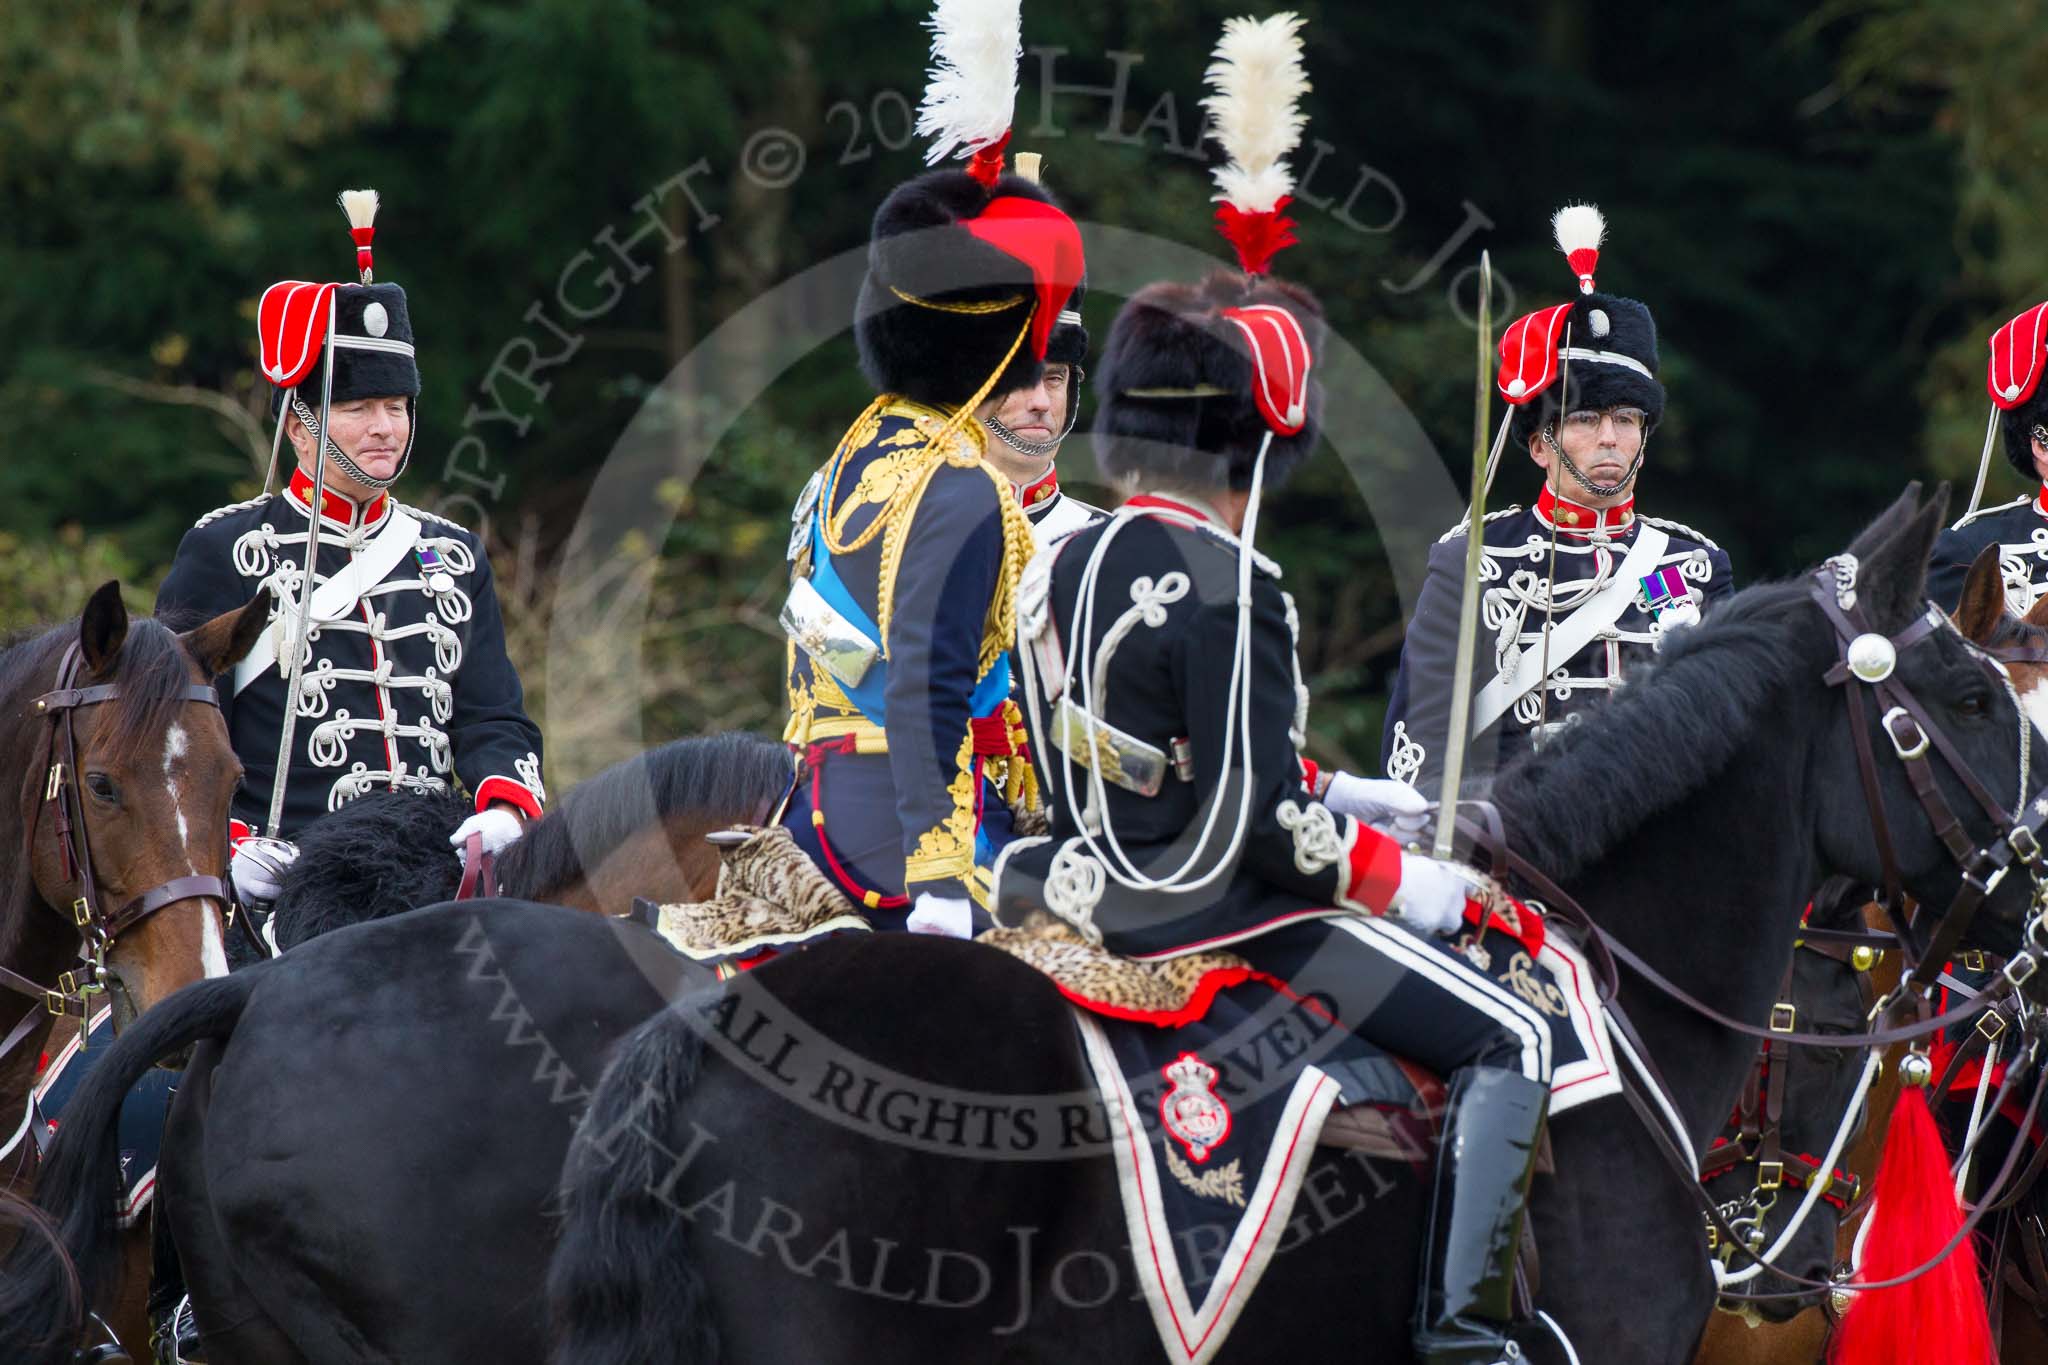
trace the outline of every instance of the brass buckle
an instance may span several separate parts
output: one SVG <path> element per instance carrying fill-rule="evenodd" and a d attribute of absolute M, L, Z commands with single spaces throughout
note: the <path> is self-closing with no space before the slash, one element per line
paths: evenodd
<path fill-rule="evenodd" d="M 58 794 L 64 777 L 65 766 L 61 761 L 51 765 L 47 777 L 44 796 L 45 802 L 55 800 Z"/>
<path fill-rule="evenodd" d="M 71 907 L 74 923 L 77 927 L 83 928 L 89 926 L 92 921 L 92 913 L 89 903 L 83 896 L 74 900 Z"/>
<path fill-rule="evenodd" d="M 2023 951 L 2007 962 L 2000 972 L 2010 985 L 2016 988 L 2022 985 L 2033 976 L 2038 968 L 2038 962 L 2030 952 Z"/>
<path fill-rule="evenodd" d="M 1781 1188 L 1784 1182 L 1784 1163 L 1780 1161 L 1758 1162 L 1757 1189 L 1767 1191 L 1775 1191 Z"/>
<path fill-rule="evenodd" d="M 59 975 L 55 991 L 67 998 L 81 995 L 82 991 L 75 971 L 65 971 Z"/>
<path fill-rule="evenodd" d="M 1975 1030 L 1984 1037 L 1987 1043 L 1994 1041 L 2005 1031 L 2006 1022 L 2002 1013 L 1995 1008 L 1987 1010 L 1978 1017 Z"/>
<path fill-rule="evenodd" d="M 1986 970 L 1985 955 L 1982 949 L 1966 949 L 1960 955 L 1959 960 L 1966 970 L 1980 972 Z"/>
<path fill-rule="evenodd" d="M 1790 1033 L 1795 1030 L 1797 1014 L 1795 1005 L 1788 1002 L 1781 1002 L 1774 1005 L 1771 1012 L 1769 1027 L 1772 1033 Z"/>

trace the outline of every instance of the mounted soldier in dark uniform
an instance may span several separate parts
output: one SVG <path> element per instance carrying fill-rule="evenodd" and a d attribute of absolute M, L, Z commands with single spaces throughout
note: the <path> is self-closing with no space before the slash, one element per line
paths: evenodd
<path fill-rule="evenodd" d="M 986 921 L 989 864 L 1010 832 L 1010 807 L 1036 808 L 1036 785 L 1011 692 L 1008 652 L 1014 634 L 1016 577 L 1034 549 L 1033 530 L 1008 481 L 984 460 L 998 396 L 1038 385 L 1050 342 L 1083 272 L 1080 233 L 1044 190 L 1023 177 L 1001 173 L 1002 142 L 977 152 L 968 170 L 937 170 L 898 187 L 878 210 L 855 327 L 864 372 L 880 392 L 804 490 L 793 513 L 791 593 L 781 619 L 790 639 L 786 738 L 800 759 L 800 771 L 782 823 L 819 869 L 878 926 L 965 935 Z"/>
<path fill-rule="evenodd" d="M 267 290 L 258 308 L 262 367 L 273 388 L 273 408 L 298 462 L 283 490 L 208 512 L 185 534 L 156 601 L 158 615 L 212 616 L 267 587 L 272 598 L 269 625 L 240 665 L 219 684 L 222 713 L 246 776 L 232 803 L 233 881 L 244 907 L 274 900 L 293 834 L 342 803 L 372 791 L 467 792 L 477 808 L 451 839 L 458 848 L 474 833 L 492 853 L 518 839 L 522 821 L 542 813 L 541 735 L 524 711 L 521 685 L 508 656 L 492 572 L 480 537 L 446 519 L 400 503 L 389 494 L 412 453 L 420 379 L 406 294 L 397 284 L 372 282 L 373 190 L 342 195 L 357 250 L 360 283 L 332 285 L 287 281 Z M 173 1259 L 162 1239 L 153 1301 L 162 1359 L 195 1361 L 198 1342 Z M 318 535 L 311 583 L 305 575 L 309 537 Z"/>
<path fill-rule="evenodd" d="M 2048 303 L 2041 303 L 2014 318 L 1992 334 L 1987 385 L 1993 405 L 1970 511 L 1936 541 L 1928 575 L 1929 596 L 1947 611 L 1956 610 L 1971 563 L 1986 546 L 1997 545 L 2008 611 L 2023 616 L 2048 589 L 2048 389 L 2041 384 L 2048 367 Z M 2000 442 L 2008 461 L 2031 490 L 2011 502 L 1979 508 L 1993 441 Z"/>
<path fill-rule="evenodd" d="M 1116 513 L 1057 542 L 1034 558 L 1018 597 L 1019 645 L 1033 746 L 1045 772 L 1050 834 L 1012 841 L 996 867 L 998 919 L 1019 927 L 1044 910 L 1115 954 L 1154 962 L 1228 948 L 1266 980 L 1300 981 L 1313 964 L 1358 987 L 1363 1005 L 1340 1026 L 1447 1076 L 1449 1104 L 1415 1330 L 1418 1353 L 1431 1362 L 1495 1362 L 1506 1353 L 1515 1247 L 1548 1098 L 1549 1032 L 1529 1006 L 1431 938 L 1462 928 L 1477 887 L 1462 870 L 1407 851 L 1368 821 L 1396 822 L 1420 806 L 1402 783 L 1321 776 L 1302 756 L 1308 699 L 1296 655 L 1296 615 L 1276 564 L 1252 548 L 1261 498 L 1315 448 L 1322 391 L 1310 377 L 1324 336 L 1320 306 L 1307 291 L 1264 275 L 1275 241 L 1284 235 L 1285 173 L 1245 176 L 1233 147 L 1233 164 L 1220 173 L 1243 273 L 1219 272 L 1198 286 L 1166 282 L 1142 288 L 1119 313 L 1104 350 L 1095 443 L 1105 482 L 1130 494 Z"/>
<path fill-rule="evenodd" d="M 1642 302 L 1593 291 L 1593 271 L 1605 222 L 1587 205 L 1557 214 L 1558 239 L 1581 283 L 1581 298 L 1521 318 L 1503 333 L 1498 391 L 1510 409 L 1500 440 L 1526 453 L 1545 475 L 1537 502 L 1488 514 L 1484 532 L 1482 610 L 1467 774 L 1493 771 L 1623 683 L 1627 667 L 1653 653 L 1665 632 L 1697 620 L 1700 608 L 1735 589 L 1728 556 L 1690 526 L 1639 514 L 1634 493 L 1648 444 L 1664 410 L 1654 319 Z M 1434 795 L 1444 763 L 1467 530 L 1460 522 L 1433 547 L 1390 698 L 1381 748 L 1386 771 Z"/>

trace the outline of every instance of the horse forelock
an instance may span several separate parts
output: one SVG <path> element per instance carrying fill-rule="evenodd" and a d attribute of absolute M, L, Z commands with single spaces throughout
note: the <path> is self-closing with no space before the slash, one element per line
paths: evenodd
<path fill-rule="evenodd" d="M 1537 751 L 1518 758 L 1501 771 L 1491 789 L 1513 843 L 1553 878 L 1570 880 L 1604 857 L 1650 820 L 1720 776 L 1739 755 L 1755 753 L 1754 735 L 1772 703 L 1802 670 L 1811 671 L 1815 622 L 1806 579 L 1755 585 L 1711 610 L 1701 623 L 1667 637 L 1657 658 L 1631 673 L 1626 686 Z"/>

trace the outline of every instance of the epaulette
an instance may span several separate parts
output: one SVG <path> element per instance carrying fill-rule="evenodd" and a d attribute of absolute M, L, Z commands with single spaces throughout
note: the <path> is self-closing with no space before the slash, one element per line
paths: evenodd
<path fill-rule="evenodd" d="M 459 523 L 447 517 L 407 504 L 394 502 L 394 506 L 423 522 L 435 522 L 468 535 L 474 534 Z"/>
<path fill-rule="evenodd" d="M 254 498 L 216 508 L 203 515 L 193 523 L 193 529 L 198 529 L 231 514 L 259 506 L 269 501 L 271 495 L 264 495 Z"/>
<path fill-rule="evenodd" d="M 1667 531 L 1676 532 L 1709 550 L 1721 550 L 1720 545 L 1690 526 L 1668 519 L 1643 515 L 1640 518 L 1645 522 Z"/>
<path fill-rule="evenodd" d="M 1468 520 L 1461 520 L 1437 539 L 1436 544 L 1443 544 L 1466 532 L 1469 524 Z M 1519 513 L 1524 510 L 1521 505 L 1515 504 L 1501 510 L 1485 514 L 1484 523 L 1490 523 L 1494 520 Z"/>
<path fill-rule="evenodd" d="M 1950 530 L 1961 530 L 1972 522 L 1986 516 L 2011 510 L 2029 502 L 2034 495 L 2023 494 L 2010 502 L 1993 506 L 1981 507 L 1976 511 L 1966 515 L 1951 526 Z"/>

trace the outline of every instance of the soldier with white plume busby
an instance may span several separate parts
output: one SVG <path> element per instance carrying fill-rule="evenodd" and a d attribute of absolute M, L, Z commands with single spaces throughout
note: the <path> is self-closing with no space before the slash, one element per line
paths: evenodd
<path fill-rule="evenodd" d="M 895 188 L 877 211 L 854 328 L 863 370 L 878 392 L 804 490 L 793 511 L 791 592 L 781 618 L 788 637 L 789 741 L 800 769 L 781 822 L 821 872 L 877 925 L 965 936 L 986 921 L 989 864 L 1010 830 L 1011 810 L 1036 811 L 1037 785 L 1009 693 L 1016 576 L 1033 548 L 1033 533 L 1010 483 L 985 461 L 1000 396 L 1036 387 L 1084 269 L 1079 229 L 1036 182 L 1003 171 L 1021 42 L 1017 0 L 941 0 L 932 18 L 934 70 L 917 126 L 933 138 L 929 160 L 964 153 L 966 168 L 934 170 Z"/>
<path fill-rule="evenodd" d="M 1372 1002 L 1337 1021 L 1353 1033 L 1440 1070 L 1451 1094 L 1414 1339 L 1426 1361 L 1493 1362 L 1506 1355 L 1514 1258 L 1536 1139 L 1547 1111 L 1547 1030 L 1532 1008 L 1436 941 L 1481 913 L 1463 870 L 1410 852 L 1376 826 L 1415 830 L 1423 802 L 1404 784 L 1322 773 L 1301 755 L 1307 698 L 1295 652 L 1295 613 L 1275 563 L 1252 547 L 1263 497 L 1312 452 L 1319 435 L 1321 387 L 1312 377 L 1325 336 L 1320 306 L 1307 290 L 1266 273 L 1273 253 L 1291 241 L 1286 157 L 1302 133 L 1300 18 L 1231 19 L 1209 73 L 1214 134 L 1230 154 L 1218 217 L 1241 265 L 1197 283 L 1161 282 L 1138 290 L 1119 313 L 1104 347 L 1095 446 L 1105 480 L 1128 496 L 1114 514 L 1036 555 L 1018 595 L 1019 646 L 1033 745 L 1044 766 L 1051 833 L 1012 841 L 997 864 L 997 919 L 1025 927 L 1042 909 L 1113 953 L 1152 963 L 1229 951 L 1232 963 L 1201 968 L 1223 981 L 1246 964 L 1264 980 L 1293 981 L 1318 961 Z M 1206 978 L 1186 994 L 1199 1002 L 1216 984 Z"/>
<path fill-rule="evenodd" d="M 1489 488 L 1507 446 L 1526 454 L 1543 475 L 1535 504 L 1487 514 L 1483 539 L 1479 688 L 1472 707 L 1470 765 L 1487 772 L 1570 721 L 1582 708 L 1621 685 L 1628 665 L 1654 652 L 1665 632 L 1698 620 L 1703 604 L 1734 592 L 1733 574 L 1725 551 L 1690 526 L 1640 514 L 1635 492 L 1651 439 L 1664 413 L 1655 322 L 1644 303 L 1595 290 L 1595 272 L 1607 225 L 1597 208 L 1581 204 L 1560 210 L 1552 220 L 1555 239 L 1579 285 L 1580 297 L 1517 319 L 1502 335 L 1497 391 L 1508 407 L 1488 465 Z M 1386 772 L 1434 793 L 1444 770 L 1467 531 L 1462 521 L 1436 544 L 1407 635 L 1386 718 L 1382 749 Z"/>

